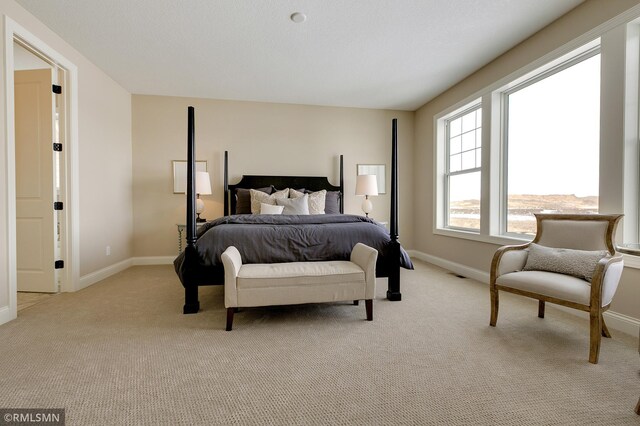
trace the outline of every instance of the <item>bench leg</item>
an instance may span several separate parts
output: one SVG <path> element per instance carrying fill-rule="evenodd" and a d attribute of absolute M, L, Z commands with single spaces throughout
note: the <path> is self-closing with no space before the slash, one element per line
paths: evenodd
<path fill-rule="evenodd" d="M 359 300 L 354 300 L 353 303 L 353 305 L 357 306 L 358 304 L 359 306 Z"/>
<path fill-rule="evenodd" d="M 232 329 L 233 320 L 235 311 L 238 308 L 227 308 L 227 316 L 226 327 L 226 331 L 231 331 Z"/>
<path fill-rule="evenodd" d="M 373 303 L 372 299 L 367 299 L 366 301 L 365 299 L 365 304 L 367 319 L 368 321 L 372 321 L 373 319 Z"/>

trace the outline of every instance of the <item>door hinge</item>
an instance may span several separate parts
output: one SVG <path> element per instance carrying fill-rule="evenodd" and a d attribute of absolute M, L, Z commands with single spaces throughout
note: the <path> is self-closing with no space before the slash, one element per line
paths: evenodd
<path fill-rule="evenodd" d="M 53 203 L 54 205 L 54 210 L 63 210 L 63 202 L 60 202 L 58 201 Z"/>
<path fill-rule="evenodd" d="M 62 152 L 62 144 L 60 143 L 53 143 L 53 151 L 58 152 Z"/>
<path fill-rule="evenodd" d="M 53 84 L 55 85 L 52 85 L 52 90 L 54 94 L 61 94 L 62 92 L 62 86 Z"/>
<path fill-rule="evenodd" d="M 64 261 L 62 260 L 56 260 L 54 263 L 54 268 L 57 269 L 63 269 L 64 267 Z"/>

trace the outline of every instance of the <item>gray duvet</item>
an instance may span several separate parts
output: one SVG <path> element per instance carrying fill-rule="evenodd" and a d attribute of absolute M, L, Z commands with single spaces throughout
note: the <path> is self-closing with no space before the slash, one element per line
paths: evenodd
<path fill-rule="evenodd" d="M 228 246 L 233 245 L 239 250 L 244 263 L 270 263 L 304 261 L 348 260 L 353 246 L 360 242 L 375 248 L 379 252 L 376 275 L 380 277 L 386 277 L 393 265 L 388 256 L 390 237 L 385 227 L 363 216 L 335 214 L 337 215 L 235 215 L 219 218 L 200 227 L 196 244 L 197 262 L 191 261 L 189 266 L 185 265 L 185 256 L 184 252 L 175 259 L 174 266 L 183 284 L 188 280 L 188 285 L 222 284 L 224 276 L 221 259 L 221 254 Z M 405 251 L 401 249 L 400 266 L 409 269 L 414 269 L 410 259 Z"/>

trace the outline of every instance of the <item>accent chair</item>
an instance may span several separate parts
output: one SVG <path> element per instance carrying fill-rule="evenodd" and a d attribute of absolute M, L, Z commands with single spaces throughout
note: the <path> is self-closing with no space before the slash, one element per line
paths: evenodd
<path fill-rule="evenodd" d="M 544 318 L 546 301 L 587 312 L 590 319 L 590 341 L 589 362 L 597 364 L 602 336 L 611 337 L 602 315 L 609 307 L 617 288 L 623 269 L 622 255 L 616 252 L 614 241 L 615 232 L 622 215 L 580 214 L 536 214 L 537 232 L 531 243 L 500 247 L 494 255 L 491 266 L 490 281 L 491 311 L 490 325 L 496 327 L 499 304 L 499 290 L 538 299 L 538 317 Z"/>

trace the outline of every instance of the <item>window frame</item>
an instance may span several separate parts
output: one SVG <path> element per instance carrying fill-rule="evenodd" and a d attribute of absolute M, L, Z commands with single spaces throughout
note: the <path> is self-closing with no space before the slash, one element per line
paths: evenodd
<path fill-rule="evenodd" d="M 557 74 L 593 57 L 601 54 L 601 47 L 600 42 L 596 45 L 585 49 L 575 53 L 569 57 L 547 67 L 542 67 L 535 70 L 528 76 L 517 80 L 506 89 L 498 91 L 500 96 L 501 128 L 500 126 L 501 138 L 500 136 L 502 154 L 499 161 L 500 172 L 501 180 L 500 185 L 499 208 L 499 235 L 503 237 L 510 238 L 531 240 L 533 237 L 527 234 L 511 232 L 507 232 L 508 226 L 508 158 L 509 142 L 508 138 L 509 132 L 509 96 Z"/>
<path fill-rule="evenodd" d="M 541 57 L 520 69 L 471 94 L 433 116 L 433 167 L 434 173 L 432 198 L 433 202 L 433 211 L 432 234 L 499 245 L 520 244 L 531 241 L 533 236 L 525 234 L 504 234 L 506 219 L 503 197 L 505 192 L 505 177 L 502 165 L 507 157 L 504 151 L 503 130 L 505 125 L 503 93 L 528 81 L 532 82 L 537 77 L 541 78 L 555 69 L 574 60 L 592 49 L 601 49 L 602 37 L 596 36 L 588 39 L 577 39 Z M 446 228 L 444 219 L 448 207 L 445 197 L 444 175 L 446 158 L 445 121 L 453 116 L 478 105 L 482 108 L 481 220 L 480 231 L 463 228 Z"/>
<path fill-rule="evenodd" d="M 443 213 L 444 227 L 447 229 L 458 230 L 476 233 L 480 233 L 480 223 L 478 228 L 469 228 L 450 225 L 450 202 L 449 198 L 450 190 L 450 177 L 479 172 L 482 179 L 482 169 L 481 165 L 473 168 L 469 169 L 459 170 L 452 172 L 450 171 L 451 149 L 450 123 L 454 121 L 478 110 L 482 113 L 482 102 L 478 101 L 471 104 L 444 119 L 445 135 L 445 151 L 444 188 L 443 192 L 444 200 L 443 206 L 445 210 Z M 478 127 L 476 122 L 475 132 L 478 128 L 482 129 L 482 122 Z M 482 141 L 480 150 L 482 159 Z M 461 146 L 460 154 L 464 153 Z M 482 203 L 481 196 L 479 202 Z M 474 151 L 479 148 L 475 147 Z"/>

